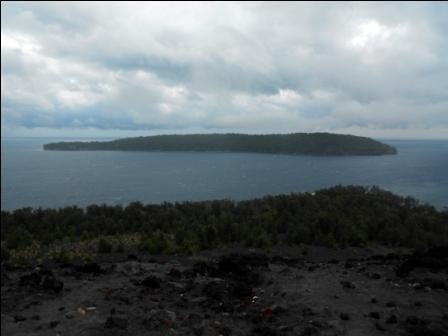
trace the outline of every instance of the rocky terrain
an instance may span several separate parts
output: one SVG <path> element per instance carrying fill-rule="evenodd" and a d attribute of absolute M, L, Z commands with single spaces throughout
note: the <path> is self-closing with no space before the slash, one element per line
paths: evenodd
<path fill-rule="evenodd" d="M 305 248 L 277 248 L 266 251 L 241 249 L 231 249 L 203 252 L 194 256 L 154 256 L 139 254 L 102 254 L 92 263 L 75 260 L 69 264 L 57 264 L 48 261 L 33 270 L 15 270 L 2 265 L 1 302 L 1 335 L 130 335 L 328 335 L 448 335 L 448 248 L 434 248 L 423 254 L 412 254 L 406 250 L 379 248 L 334 250 L 310 246 Z"/>

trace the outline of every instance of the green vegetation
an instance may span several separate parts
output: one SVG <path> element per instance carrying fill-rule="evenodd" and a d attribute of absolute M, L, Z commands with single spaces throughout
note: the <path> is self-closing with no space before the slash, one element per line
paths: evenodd
<path fill-rule="evenodd" d="M 101 253 L 108 253 L 112 252 L 113 247 L 111 243 L 107 240 L 105 238 L 101 238 L 99 241 L 98 246 L 98 252 Z"/>
<path fill-rule="evenodd" d="M 136 248 L 153 253 L 194 253 L 200 250 L 224 246 L 241 245 L 265 248 L 278 244 L 297 245 L 304 243 L 334 247 L 355 246 L 364 246 L 370 243 L 421 248 L 448 243 L 448 211 L 439 211 L 428 205 L 421 205 L 413 198 L 401 197 L 375 187 L 338 186 L 310 193 L 270 196 L 253 200 L 237 202 L 227 200 L 196 202 L 170 203 L 144 205 L 137 202 L 125 206 L 91 205 L 84 209 L 77 207 L 69 207 L 58 209 L 40 209 L 24 208 L 9 212 L 1 211 L 2 260 L 14 257 L 19 261 L 28 257 L 37 258 L 42 251 L 47 250 L 56 260 L 68 260 L 70 256 L 88 255 L 93 252 L 108 252 Z"/>
<path fill-rule="evenodd" d="M 179 135 L 164 135 L 121 139 L 103 142 L 64 142 L 45 144 L 44 150 L 108 150 L 133 151 L 215 151 L 269 153 L 304 155 L 374 155 L 397 154 L 395 148 L 369 138 L 350 135 L 344 135 L 325 133 L 296 133 L 290 134 L 251 135 L 245 134 L 201 134 Z"/>

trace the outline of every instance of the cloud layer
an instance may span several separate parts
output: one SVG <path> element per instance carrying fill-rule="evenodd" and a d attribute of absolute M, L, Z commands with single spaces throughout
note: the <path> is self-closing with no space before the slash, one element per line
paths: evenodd
<path fill-rule="evenodd" d="M 112 3 L 3 3 L 1 30 L 1 110 L 2 132 L 8 135 L 36 134 L 41 135 L 81 134 L 93 136 L 101 134 L 185 132 L 192 131 L 234 131 L 257 132 L 328 131 L 391 137 L 448 137 L 448 26 L 444 20 L 448 15 L 448 4 L 403 3 L 397 4 L 341 3 L 337 4 L 311 3 Z"/>

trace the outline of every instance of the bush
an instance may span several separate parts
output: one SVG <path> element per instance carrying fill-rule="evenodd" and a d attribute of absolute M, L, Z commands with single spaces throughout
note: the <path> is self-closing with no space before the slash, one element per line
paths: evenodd
<path fill-rule="evenodd" d="M 247 247 L 254 247 L 255 245 L 255 240 L 253 236 L 249 235 L 244 241 L 244 246 Z"/>
<path fill-rule="evenodd" d="M 260 248 L 267 248 L 271 246 L 271 240 L 270 238 L 265 231 L 263 231 L 259 233 L 255 239 L 255 247 Z"/>
<path fill-rule="evenodd" d="M 319 240 L 322 244 L 324 246 L 331 248 L 337 248 L 338 246 L 333 234 L 330 232 L 319 239 Z"/>
<path fill-rule="evenodd" d="M 121 253 L 125 251 L 125 247 L 123 242 L 121 241 L 116 245 L 115 252 Z"/>
<path fill-rule="evenodd" d="M 201 250 L 201 245 L 200 243 L 194 234 L 191 233 L 186 235 L 180 244 L 179 248 L 178 246 L 178 251 L 182 253 L 187 253 L 192 254 L 196 253 Z"/>
<path fill-rule="evenodd" d="M 6 245 L 6 242 L 2 241 L 1 242 L 1 261 L 8 261 L 10 259 L 10 255 L 11 255 L 9 250 Z"/>
<path fill-rule="evenodd" d="M 304 256 L 309 254 L 309 248 L 305 246 L 305 247 L 302 248 L 301 254 L 304 255 Z"/>
<path fill-rule="evenodd" d="M 139 247 L 140 250 L 148 252 L 152 254 L 161 254 L 169 252 L 169 244 L 167 240 L 164 235 L 160 232 L 156 232 L 154 235 L 148 236 L 142 239 L 140 244 Z"/>
<path fill-rule="evenodd" d="M 61 263 L 66 264 L 70 263 L 73 259 L 74 258 L 74 254 L 72 252 L 65 248 L 61 248 L 51 252 L 51 256 L 54 261 Z"/>
<path fill-rule="evenodd" d="M 99 240 L 98 247 L 98 252 L 101 253 L 111 253 L 112 251 L 112 245 L 109 241 L 104 238 L 102 238 Z"/>
<path fill-rule="evenodd" d="M 19 248 L 26 247 L 32 243 L 32 237 L 29 231 L 25 230 L 21 228 L 19 228 L 15 230 L 7 237 L 6 245 L 8 249 L 15 249 Z"/>

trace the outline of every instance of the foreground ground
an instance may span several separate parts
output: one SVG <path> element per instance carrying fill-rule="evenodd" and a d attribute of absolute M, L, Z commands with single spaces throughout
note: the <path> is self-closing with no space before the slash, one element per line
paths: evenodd
<path fill-rule="evenodd" d="M 94 263 L 86 264 L 78 260 L 66 266 L 48 263 L 35 270 L 20 271 L 2 268 L 1 303 L 1 335 L 264 335 L 448 335 L 448 274 L 446 249 L 421 256 L 410 256 L 408 251 L 382 248 L 334 250 L 317 247 L 297 248 L 279 248 L 266 251 L 232 249 L 208 252 L 189 257 L 112 254 L 100 256 Z"/>

